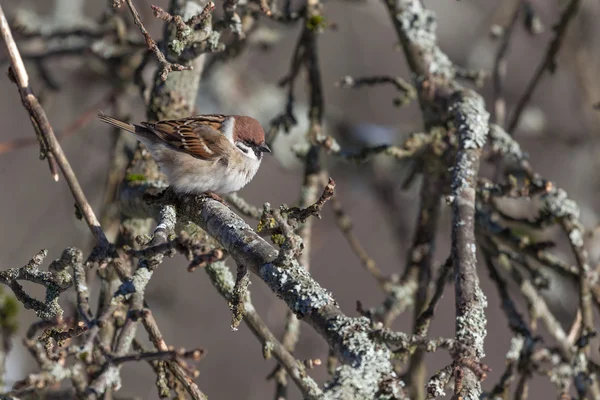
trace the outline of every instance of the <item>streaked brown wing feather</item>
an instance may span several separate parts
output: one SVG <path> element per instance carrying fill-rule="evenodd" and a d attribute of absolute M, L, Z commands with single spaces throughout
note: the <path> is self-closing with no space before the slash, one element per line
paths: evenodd
<path fill-rule="evenodd" d="M 169 120 L 159 121 L 155 123 L 142 123 L 142 125 L 153 133 L 160 139 L 169 145 L 179 150 L 198 158 L 210 161 L 222 158 L 226 138 L 219 130 L 224 117 L 220 115 L 200 115 L 192 117 L 176 120 Z"/>

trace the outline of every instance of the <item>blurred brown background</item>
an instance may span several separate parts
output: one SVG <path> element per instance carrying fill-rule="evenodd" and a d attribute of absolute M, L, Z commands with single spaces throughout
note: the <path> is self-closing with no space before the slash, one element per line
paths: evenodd
<path fill-rule="evenodd" d="M 582 207 L 582 220 L 588 229 L 598 223 L 598 185 L 600 114 L 591 105 L 600 100 L 600 27 L 593 22 L 600 19 L 600 3 L 586 0 L 571 26 L 558 60 L 558 72 L 544 77 L 523 117 L 517 138 L 530 154 L 533 167 L 567 191 Z M 326 1 L 325 16 L 338 27 L 321 35 L 319 50 L 325 94 L 327 121 L 335 137 L 340 120 L 377 143 L 399 143 L 407 133 L 423 129 L 417 104 L 400 109 L 391 104 L 395 91 L 387 86 L 344 91 L 333 86 L 341 76 L 395 75 L 409 79 L 403 53 L 395 49 L 397 39 L 383 5 L 377 1 Z M 209 352 L 200 365 L 199 387 L 212 399 L 272 399 L 275 384 L 264 380 L 276 363 L 262 359 L 261 347 L 243 323 L 238 332 L 230 332 L 230 315 L 225 301 L 218 295 L 202 271 L 187 273 L 185 260 L 176 257 L 162 265 L 151 282 L 146 297 L 169 345 L 189 348 L 202 346 Z M 64 181 L 53 183 L 45 163 L 39 161 L 37 144 L 0 154 L 0 269 L 23 266 L 39 249 L 48 248 L 49 260 L 58 258 L 65 247 L 75 246 L 89 251 L 90 236 L 86 226 L 74 218 L 73 199 Z M 403 169 L 383 159 L 360 167 L 331 163 L 330 169 L 345 209 L 354 221 L 355 231 L 369 254 L 385 273 L 402 272 L 416 217 L 418 181 L 408 192 L 399 189 Z M 198 112 L 233 112 L 254 115 L 265 124 L 283 110 L 285 95 L 275 85 L 287 72 L 299 29 L 266 24 L 281 36 L 267 52 L 254 47 L 233 62 L 216 66 L 214 73 L 203 82 Z M 428 1 L 426 5 L 437 12 L 439 45 L 458 66 L 491 70 L 498 42 L 489 37 L 490 25 L 506 23 L 513 1 Z M 328 206 L 321 221 L 315 222 L 311 274 L 333 293 L 345 313 L 356 315 L 356 300 L 371 308 L 384 299 L 374 280 L 364 272 L 334 223 Z M 55 129 L 60 132 L 107 94 L 107 85 L 82 71 L 83 57 L 54 58 L 48 65 L 62 89 L 58 92 L 43 90 L 44 106 Z M 61 142 L 88 197 L 97 212 L 101 211 L 110 155 L 108 129 L 96 120 Z M 531 1 L 545 26 L 545 32 L 531 37 L 519 24 L 509 53 L 506 92 L 509 109 L 519 97 L 552 39 L 552 27 L 566 1 Z M 254 181 L 241 193 L 250 203 L 296 204 L 303 171 L 284 167 L 276 157 L 267 158 Z M 489 300 L 485 363 L 493 368 L 483 386 L 488 389 L 496 383 L 502 371 L 511 336 L 494 287 L 489 284 L 486 269 L 481 269 L 482 286 Z M 0 116 L 2 123 L 0 143 L 34 135 L 32 127 L 14 86 L 3 72 L 0 76 Z M 58 14 L 68 21 L 81 12 L 95 19 L 107 2 L 75 0 L 64 1 L 2 0 L 2 5 L 9 16 L 22 9 L 56 20 Z M 257 279 L 253 279 L 252 296 L 257 309 L 277 336 L 282 333 L 286 307 Z M 157 398 L 153 374 L 145 363 L 131 363 L 124 366 L 122 394 L 147 399 Z M 554 281 L 548 299 L 567 328 L 577 307 L 572 287 Z M 399 183 L 392 189 L 397 211 L 390 217 L 366 179 L 375 171 Z M 454 336 L 454 298 L 449 287 L 432 325 L 431 335 Z M 17 338 L 8 362 L 7 385 L 25 376 L 34 366 Z M 296 357 L 326 359 L 327 345 L 304 324 Z M 444 210 L 434 265 L 440 265 L 449 253 L 449 212 Z M 138 1 L 137 5 L 143 19 L 154 35 L 160 35 L 161 26 L 151 15 L 149 4 L 166 7 L 167 1 Z M 534 379 L 529 398 L 548 398 L 556 393 L 547 380 Z M 126 96 L 134 120 L 145 119 L 143 103 L 135 91 Z M 440 352 L 427 356 L 430 374 L 449 363 L 449 355 Z M 303 120 L 304 80 L 298 82 L 296 115 Z M 412 311 L 398 319 L 393 328 L 410 332 Z M 32 311 L 21 310 L 20 334 L 36 318 Z M 320 384 L 328 378 L 323 365 L 311 372 Z M 595 265 L 600 252 L 593 240 L 588 247 Z M 34 88 L 39 94 L 42 84 L 29 63 Z M 490 81 L 481 90 L 490 105 Z M 570 261 L 571 254 L 558 248 L 555 253 Z M 63 305 L 73 300 L 71 292 L 63 298 Z M 294 398 L 301 397 L 294 387 Z"/>

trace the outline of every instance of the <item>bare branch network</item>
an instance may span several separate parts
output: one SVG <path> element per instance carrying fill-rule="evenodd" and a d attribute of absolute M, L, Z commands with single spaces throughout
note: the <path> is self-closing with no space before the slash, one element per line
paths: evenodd
<path fill-rule="evenodd" d="M 278 362 L 272 374 L 276 399 L 288 399 L 288 380 L 308 399 L 436 399 L 452 392 L 452 399 L 508 398 L 512 390 L 517 398 L 525 400 L 530 379 L 542 375 L 556 387 L 557 398 L 600 399 L 599 366 L 592 356 L 595 331 L 594 315 L 600 308 L 600 282 L 583 243 L 587 233 L 579 218 L 579 206 L 550 181 L 536 173 L 513 136 L 522 113 L 545 71 L 555 70 L 557 54 L 581 2 L 570 0 L 564 9 L 542 62 L 510 118 L 506 118 L 503 86 L 507 78 L 505 60 L 514 28 L 523 12 L 527 29 L 534 32 L 539 24 L 531 2 L 517 2 L 508 25 L 499 30 L 500 44 L 493 71 L 494 107 L 492 119 L 481 96 L 458 81 L 481 81 L 483 74 L 456 67 L 436 43 L 436 16 L 418 0 L 384 1 L 411 72 L 411 81 L 392 76 L 343 77 L 335 84 L 341 89 L 369 90 L 367 86 L 392 85 L 400 95 L 392 101 L 399 107 L 418 100 L 423 116 L 423 132 L 411 134 L 403 143 L 364 147 L 350 151 L 324 128 L 325 104 L 322 75 L 318 47 L 321 34 L 332 27 L 321 0 L 307 0 L 294 9 L 291 2 L 225 0 L 217 20 L 216 3 L 171 0 L 168 10 L 152 5 L 153 16 L 165 23 L 165 37 L 152 38 L 134 0 L 113 0 L 101 19 L 82 25 L 45 27 L 20 16 L 10 23 L 0 7 L 0 28 L 10 64 L 8 73 L 31 119 L 36 139 L 24 138 L 0 145 L 0 153 L 37 142 L 54 180 L 65 179 L 75 201 L 78 213 L 93 234 L 94 246 L 89 253 L 69 246 L 57 260 L 47 263 L 48 251 L 41 250 L 22 266 L 0 270 L 0 281 L 8 290 L 0 292 L 0 332 L 4 344 L 0 352 L 0 377 L 5 370 L 18 302 L 39 317 L 22 339 L 39 368 L 6 390 L 2 398 L 30 398 L 55 393 L 61 398 L 108 399 L 122 387 L 121 368 L 126 363 L 143 362 L 155 372 L 158 397 L 207 399 L 195 381 L 204 348 L 180 349 L 169 346 L 145 300 L 146 288 L 164 259 L 181 253 L 189 262 L 189 272 L 202 268 L 231 310 L 231 330 L 245 323 L 263 348 L 264 359 Z M 193 114 L 204 68 L 226 62 L 250 45 L 258 27 L 270 21 L 285 25 L 301 25 L 286 77 L 280 83 L 288 98 L 283 110 L 272 120 L 268 143 L 297 125 L 295 95 L 298 78 L 306 74 L 309 106 L 305 146 L 293 150 L 305 169 L 298 206 L 254 206 L 236 194 L 226 197 L 232 208 L 205 196 L 179 195 L 168 189 L 163 176 L 141 145 L 133 152 L 116 145 L 107 191 L 114 193 L 118 212 L 98 218 L 86 197 L 34 89 L 26 67 L 34 62 L 47 86 L 54 83 L 45 61 L 67 54 L 93 58 L 100 63 L 112 92 L 102 101 L 115 107 L 129 86 L 139 90 L 147 106 L 148 120 L 173 119 Z M 379 155 L 413 163 L 414 173 L 422 175 L 417 222 L 404 271 L 386 277 L 360 241 L 327 169 L 328 161 L 367 163 Z M 369 307 L 358 303 L 359 317 L 350 317 L 310 273 L 312 228 L 331 206 L 336 223 L 363 266 L 387 296 L 383 303 Z M 512 337 L 501 380 L 481 389 L 490 369 L 484 362 L 488 303 L 479 281 L 486 270 L 496 287 Z M 552 270 L 578 285 L 579 311 L 566 332 L 543 298 L 545 270 Z M 276 337 L 253 306 L 248 284 L 258 278 L 289 307 L 283 337 Z M 300 360 L 294 355 L 302 320 L 329 345 L 329 380 L 321 387 L 311 376 L 311 369 L 326 364 L 320 359 Z M 514 222 L 536 231 L 555 225 L 562 229 L 577 262 L 573 266 L 552 253 L 552 243 L 533 241 L 510 228 Z M 429 328 L 448 282 L 454 286 L 456 318 L 454 337 L 431 338 Z M 442 203 L 446 201 L 452 211 L 451 252 L 439 269 L 432 265 Z M 525 220 L 502 208 L 502 199 L 538 199 L 537 217 Z M 428 352 L 447 351 L 452 362 L 437 371 L 427 371 L 424 361 Z M 390 326 L 397 317 L 412 308 L 413 330 L 396 332 Z M 67 290 L 76 292 L 75 314 L 70 316 L 58 301 Z M 90 306 L 91 270 L 101 284 L 96 313 Z M 511 279 L 528 305 L 526 318 L 508 288 Z M 46 289 L 43 302 L 26 291 L 22 282 L 36 283 Z M 143 73 L 153 58 L 158 64 L 150 89 L 144 82 Z M 495 181 L 479 176 L 480 164 L 488 162 L 497 170 Z M 91 122 L 92 109 L 61 135 L 70 134 Z M 117 238 L 110 242 L 103 226 L 119 225 Z M 150 339 L 152 349 L 139 341 L 142 329 Z M 238 267 L 234 274 L 226 264 L 229 259 Z M 541 341 L 541 329 L 553 341 Z M 254 230 L 240 215 L 257 223 Z M 153 230 L 147 218 L 156 220 Z"/>

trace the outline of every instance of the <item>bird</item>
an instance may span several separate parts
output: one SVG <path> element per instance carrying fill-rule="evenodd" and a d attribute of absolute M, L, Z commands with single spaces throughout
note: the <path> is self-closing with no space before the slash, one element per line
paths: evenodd
<path fill-rule="evenodd" d="M 257 120 L 248 116 L 215 114 L 195 115 L 186 118 L 130 124 L 99 112 L 98 116 L 101 121 L 135 134 L 137 139 L 149 150 L 151 156 L 158 164 L 162 172 L 166 175 L 170 185 L 175 192 L 186 194 L 204 194 L 222 202 L 220 195 L 238 191 L 251 181 L 259 169 L 264 153 L 271 153 L 270 149 L 265 142 L 264 130 Z"/>

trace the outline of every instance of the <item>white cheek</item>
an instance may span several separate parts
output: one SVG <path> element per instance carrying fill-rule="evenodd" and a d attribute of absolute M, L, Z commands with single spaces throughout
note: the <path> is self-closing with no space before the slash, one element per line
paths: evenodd
<path fill-rule="evenodd" d="M 234 143 L 233 137 L 234 119 L 231 117 L 227 117 L 229 118 L 225 118 L 222 124 L 222 131 L 227 138 L 231 143 Z"/>
<path fill-rule="evenodd" d="M 257 157 L 255 152 L 252 150 L 251 150 L 246 154 L 244 154 L 244 155 L 252 160 L 261 162 L 260 161 Z"/>
<path fill-rule="evenodd" d="M 244 156 L 250 159 L 255 161 L 259 161 L 253 149 L 241 142 L 236 142 L 236 147 L 240 152 Z"/>

